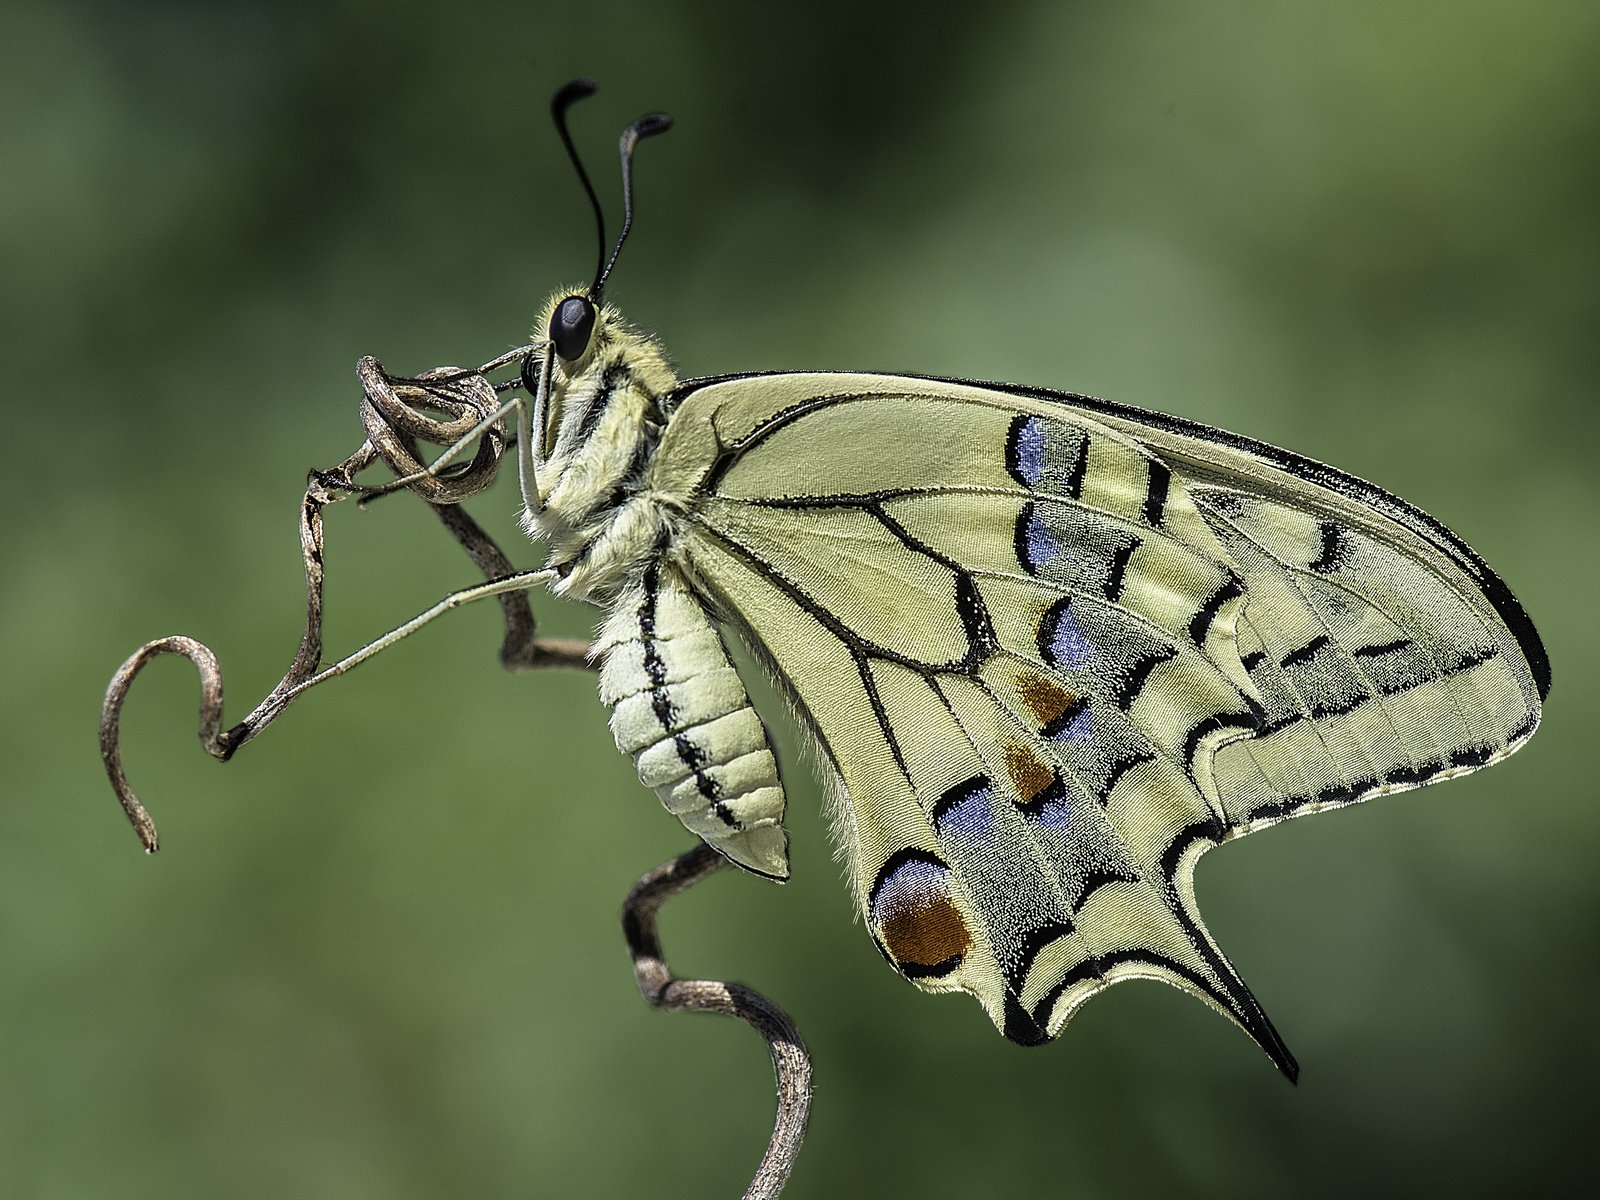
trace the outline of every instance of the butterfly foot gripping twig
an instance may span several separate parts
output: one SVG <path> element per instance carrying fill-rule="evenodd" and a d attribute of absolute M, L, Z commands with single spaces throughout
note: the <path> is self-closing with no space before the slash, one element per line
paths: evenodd
<path fill-rule="evenodd" d="M 760 994 L 739 984 L 709 980 L 688 980 L 672 977 L 656 927 L 657 912 L 667 901 L 727 865 L 727 861 L 703 843 L 645 875 L 630 892 L 623 905 L 622 920 L 639 988 L 648 1003 L 666 1011 L 702 1011 L 739 1018 L 756 1030 L 767 1042 L 775 1071 L 778 1101 L 773 1133 L 759 1167 L 745 1195 L 745 1200 L 770 1200 L 783 1190 L 804 1137 L 812 1095 L 810 1059 L 799 1031 L 783 1011 Z"/>

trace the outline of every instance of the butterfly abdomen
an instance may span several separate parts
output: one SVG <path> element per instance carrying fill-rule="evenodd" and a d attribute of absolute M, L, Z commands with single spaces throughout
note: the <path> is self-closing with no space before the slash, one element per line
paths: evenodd
<path fill-rule="evenodd" d="M 788 878 L 787 836 L 782 826 L 784 795 L 766 732 L 715 628 L 701 605 L 672 568 L 654 564 L 616 600 L 594 650 L 603 657 L 600 685 L 601 700 L 612 710 L 610 725 L 619 750 L 633 758 L 641 779 L 691 832 L 740 866 L 776 879 Z"/>

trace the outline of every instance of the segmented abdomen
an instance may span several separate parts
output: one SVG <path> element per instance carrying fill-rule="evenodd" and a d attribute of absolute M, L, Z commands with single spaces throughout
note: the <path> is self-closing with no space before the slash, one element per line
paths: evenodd
<path fill-rule="evenodd" d="M 672 568 L 654 564 L 614 602 L 593 653 L 603 656 L 600 684 L 601 699 L 612 711 L 610 724 L 618 749 L 633 757 L 640 779 L 690 831 L 739 866 L 781 880 L 788 876 L 787 836 L 782 826 L 784 796 L 766 730 L 751 705 L 748 694 L 704 608 Z"/>

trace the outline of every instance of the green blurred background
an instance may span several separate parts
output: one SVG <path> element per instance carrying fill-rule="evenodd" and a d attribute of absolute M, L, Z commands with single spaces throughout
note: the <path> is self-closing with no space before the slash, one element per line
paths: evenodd
<path fill-rule="evenodd" d="M 635 993 L 615 919 L 635 876 L 686 845 L 613 747 L 588 678 L 502 674 L 494 609 L 466 610 L 301 704 L 223 770 L 193 744 L 194 673 L 164 659 L 134 689 L 123 739 L 130 771 L 165 835 L 159 859 L 142 857 L 100 772 L 94 733 L 104 681 L 136 644 L 172 632 L 202 637 L 222 656 L 235 720 L 279 677 L 297 643 L 303 599 L 294 518 L 306 468 L 333 464 L 358 443 L 353 361 L 370 352 L 398 371 L 480 362 L 521 339 L 543 295 L 591 270 L 590 218 L 544 115 L 553 87 L 579 73 L 605 84 L 574 121 L 615 211 L 614 134 L 640 111 L 669 108 L 679 126 L 639 153 L 641 217 L 610 296 L 664 338 L 686 375 L 788 367 L 895 369 L 1051 384 L 1181 413 L 1322 457 L 1398 491 L 1454 526 L 1503 573 L 1541 625 L 1557 678 L 1546 730 L 1516 760 L 1470 779 L 1284 828 L 1209 857 L 1198 885 L 1211 926 L 1302 1061 L 1292 1089 L 1235 1029 L 1195 1002 L 1154 985 L 1115 988 L 1047 1049 L 1017 1051 L 966 998 L 926 998 L 893 976 L 855 923 L 808 783 L 794 797 L 795 880 L 783 889 L 727 872 L 668 910 L 664 932 L 679 970 L 742 979 L 787 1005 L 812 1044 L 818 1080 L 815 1117 L 790 1196 L 1531 1194 L 1592 1169 L 1600 900 L 1594 796 L 1595 382 L 1600 363 L 1600 7 L 1580 4 L 1014 4 L 889 10 L 826 2 L 758 15 L 718 4 L 31 3 L 4 10 L 0 314 L 7 366 L 0 845 L 0 1194 L 33 1197 L 733 1196 L 749 1178 L 772 1115 L 764 1048 L 736 1023 L 650 1012 Z M 473 578 L 469 565 L 420 505 L 401 500 L 329 514 L 330 646 L 348 649 Z M 474 506 L 523 563 L 509 478 Z M 583 633 L 594 614 L 539 599 L 550 632 Z"/>

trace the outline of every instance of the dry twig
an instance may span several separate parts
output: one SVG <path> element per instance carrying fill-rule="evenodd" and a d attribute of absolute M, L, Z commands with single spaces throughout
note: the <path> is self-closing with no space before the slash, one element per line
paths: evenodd
<path fill-rule="evenodd" d="M 688 980 L 672 977 L 657 933 L 656 915 L 663 904 L 726 865 L 727 861 L 703 843 L 641 877 L 624 902 L 622 920 L 640 992 L 650 1004 L 667 1011 L 711 1012 L 744 1020 L 768 1043 L 776 1079 L 778 1102 L 773 1134 L 744 1200 L 767 1200 L 780 1194 L 788 1178 L 806 1130 L 812 1091 L 810 1059 L 798 1029 L 783 1011 L 759 993 L 740 984 L 711 980 Z"/>

